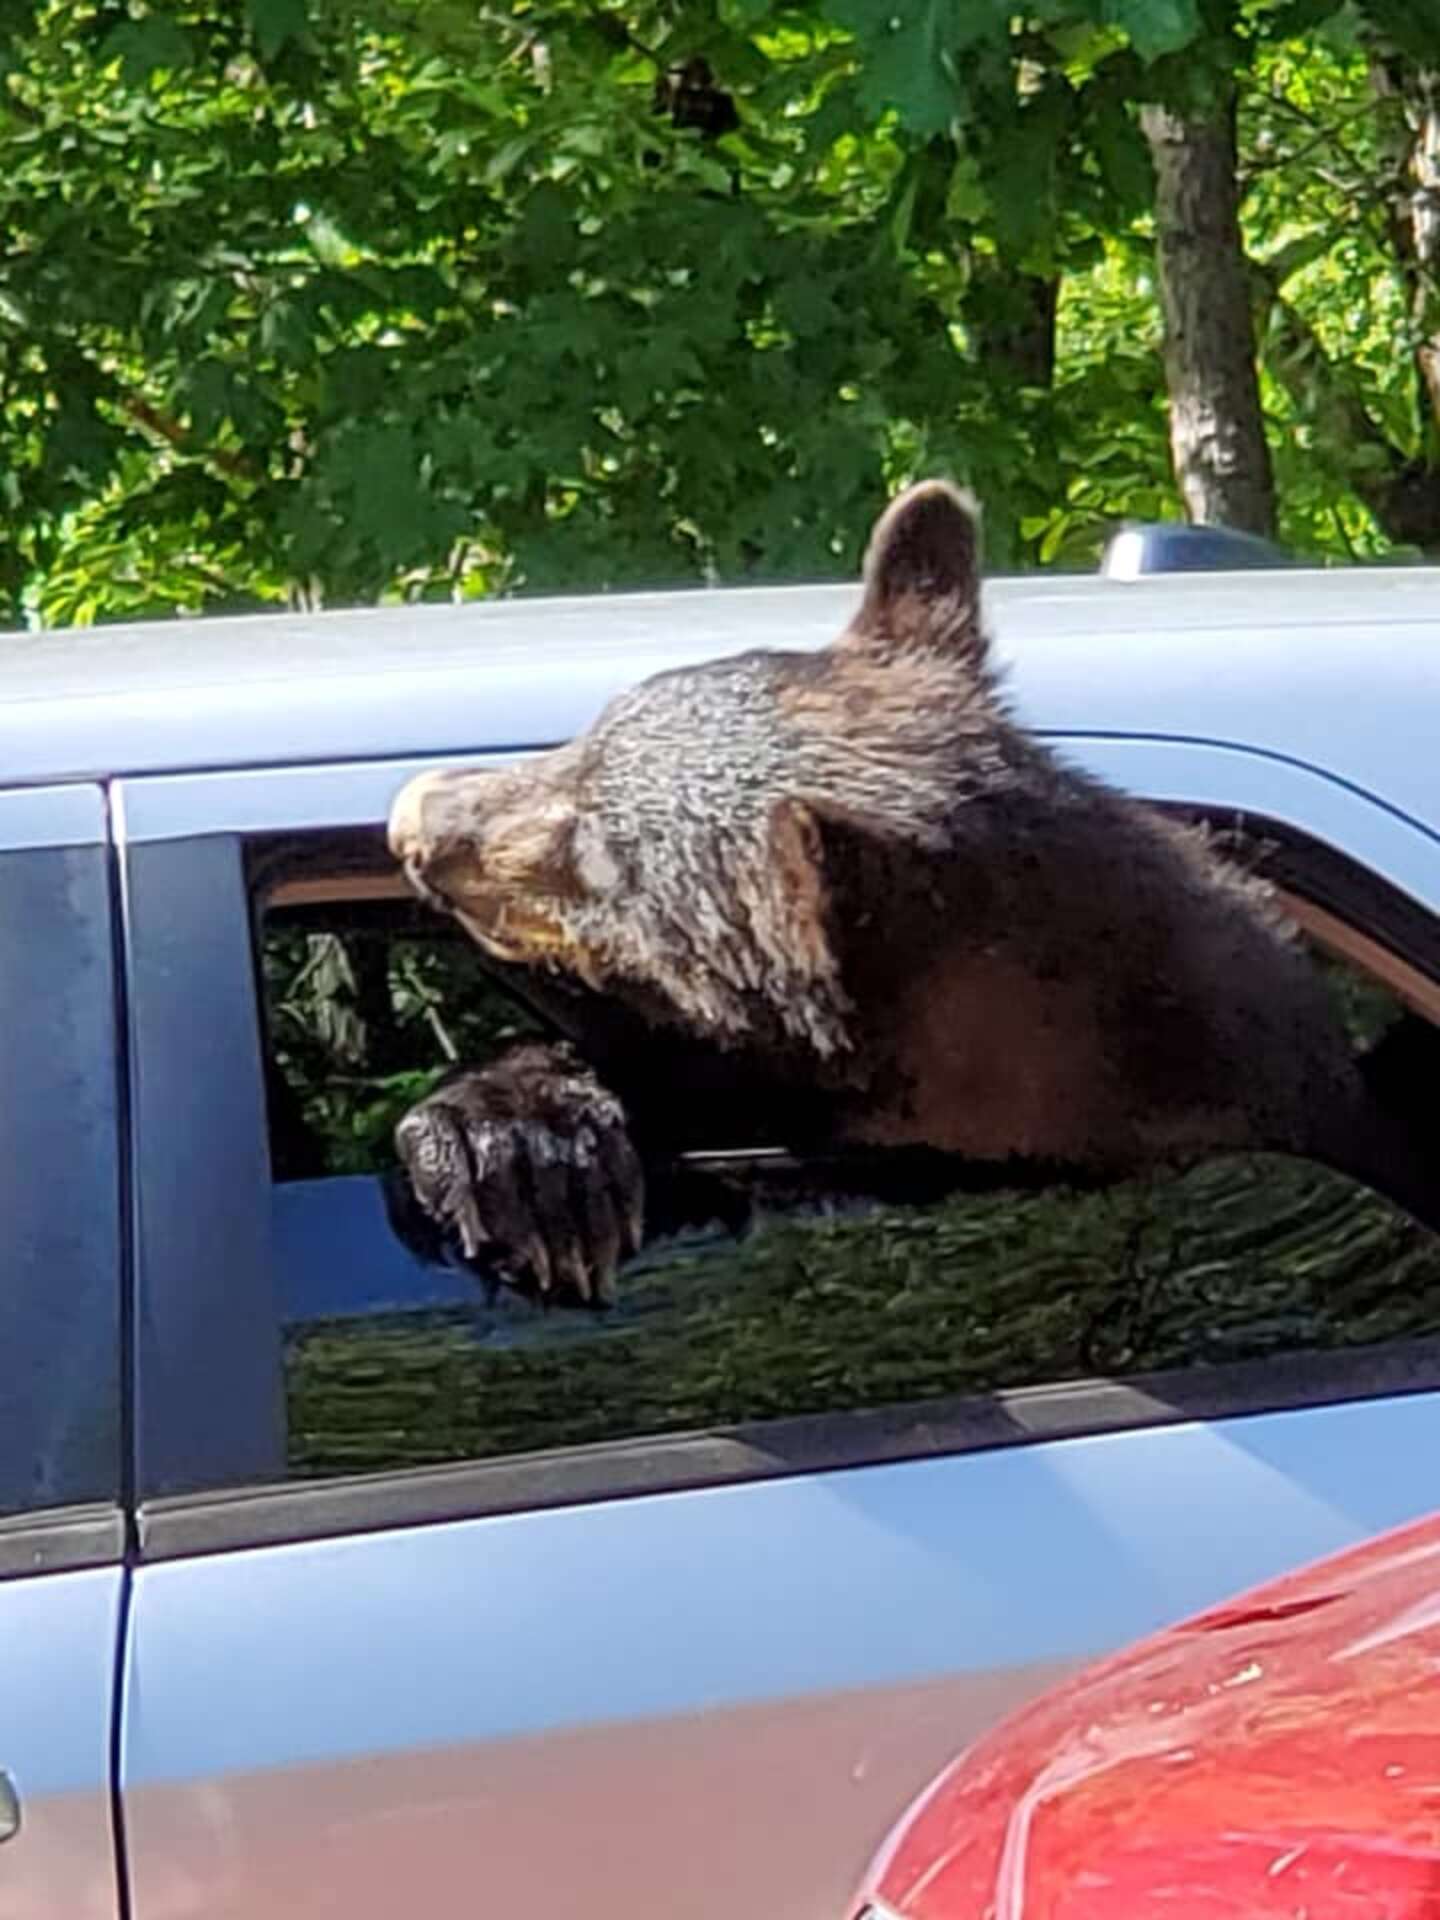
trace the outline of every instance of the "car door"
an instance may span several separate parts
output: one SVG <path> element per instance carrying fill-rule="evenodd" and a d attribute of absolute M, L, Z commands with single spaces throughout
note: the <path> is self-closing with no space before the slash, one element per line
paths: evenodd
<path fill-rule="evenodd" d="M 0 1522 L 0 1915 L 5 1920 L 106 1920 L 120 1911 L 109 1795 L 113 1692 L 125 1587 L 121 1462 L 121 1177 L 117 1143 L 119 1093 L 105 797 L 96 787 L 72 786 L 0 793 L 0 1053 L 4 1063 L 0 1127 Z"/>
<path fill-rule="evenodd" d="M 1006 1213 L 781 1227 L 742 1250 L 684 1242 L 632 1275 L 613 1320 L 526 1315 L 400 1248 L 359 1148 L 388 1101 L 414 1090 L 414 1060 L 343 1051 L 374 999 L 366 941 L 386 940 L 382 996 L 442 1053 L 474 1011 L 445 999 L 450 958 L 417 947 L 430 933 L 392 900 L 377 824 L 412 763 L 135 781 L 125 792 L 127 931 L 138 1150 L 138 1559 L 126 1650 L 121 1766 L 134 1920 L 245 1920 L 507 1912 L 620 1920 L 832 1915 L 897 1809 L 966 1738 L 1066 1667 L 1272 1573 L 1433 1507 L 1440 1429 L 1440 1246 L 1357 1191 L 1315 1193 L 1292 1168 L 1237 1225 L 1232 1175 L 1202 1168 L 1182 1222 L 1130 1218 L 1131 1203 L 1043 1196 L 1024 1233 Z M 1165 802 L 1257 819 L 1288 839 L 1290 885 L 1315 884 L 1341 916 L 1378 889 L 1364 936 L 1383 948 L 1392 907 L 1404 921 L 1399 984 L 1423 997 L 1440 975 L 1440 843 L 1363 796 L 1302 767 L 1176 743 L 1072 741 L 1075 755 Z M 295 1071 L 286 1099 L 322 1116 L 326 1162 L 281 1181 L 278 1080 Z M 322 963 L 348 984 L 327 1027 L 331 1078 L 305 1064 L 321 1041 L 302 1004 Z M 989 1390 L 956 1392 L 950 1359 L 990 1342 Z M 990 1291 L 948 1306 L 929 1269 L 941 1255 Z M 1335 1292 L 1316 1300 L 1296 1268 L 1321 1261 Z M 1169 1259 L 1180 1292 L 1155 1305 Z"/>

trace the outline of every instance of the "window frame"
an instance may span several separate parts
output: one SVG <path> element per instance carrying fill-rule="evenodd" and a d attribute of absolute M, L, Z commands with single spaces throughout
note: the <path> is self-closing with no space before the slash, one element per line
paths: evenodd
<path fill-rule="evenodd" d="M 244 849 L 250 836 L 376 827 L 398 787 L 415 772 L 457 763 L 453 754 L 324 766 L 156 777 L 125 783 L 127 942 L 137 1074 L 136 1122 L 141 1226 L 138 1247 L 138 1549 L 152 1559 L 572 1504 L 1192 1421 L 1440 1390 L 1440 1336 L 1352 1350 L 1176 1370 L 1122 1381 L 1080 1380 L 883 1409 L 814 1416 L 314 1481 L 284 1481 L 281 1335 L 268 1248 L 269 1178 L 260 1029 Z M 1288 851 L 1290 866 L 1325 855 L 1328 908 L 1366 919 L 1357 931 L 1399 942 L 1405 962 L 1440 984 L 1440 838 L 1321 771 L 1238 748 L 1131 737 L 1052 735 L 1051 745 L 1160 808 L 1254 831 Z M 228 1031 L 225 1114 L 181 1139 L 176 1098 L 186 1072 L 177 1039 L 194 1004 L 207 1005 L 207 1028 Z M 178 1155 L 206 1194 L 225 1181 L 218 1214 L 228 1230 L 200 1301 L 193 1297 L 203 1207 L 172 1173 Z M 204 1384 L 209 1484 L 185 1478 L 195 1459 L 196 1378 Z M 469 764 L 501 766 L 524 756 L 512 750 L 475 753 Z"/>

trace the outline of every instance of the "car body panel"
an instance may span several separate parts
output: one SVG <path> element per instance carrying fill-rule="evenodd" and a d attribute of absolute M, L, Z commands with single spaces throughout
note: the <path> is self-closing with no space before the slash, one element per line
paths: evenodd
<path fill-rule="evenodd" d="M 574 1507 L 143 1566 L 136 1575 L 123 1763 L 136 1920 L 299 1920 L 338 1873 L 350 1891 L 340 1912 L 378 1917 L 423 1884 L 449 1913 L 502 1885 L 559 1914 L 583 1865 L 586 1912 L 600 1920 L 674 1911 L 661 1878 L 641 1900 L 630 1845 L 699 1811 L 678 1805 L 678 1779 L 705 1783 L 703 1826 L 689 1843 L 687 1920 L 756 1909 L 800 1914 L 844 1895 L 891 1811 L 925 1780 L 945 1712 L 977 1725 L 1072 1663 L 1280 1568 L 1426 1509 L 1440 1440 L 1440 1395 L 1418 1395 Z M 759 1758 L 798 1755 L 813 1737 L 802 1819 L 830 1828 L 832 1853 L 818 1889 L 796 1865 L 791 1908 L 773 1905 L 791 1828 L 791 1781 Z M 566 1797 L 551 1804 L 554 1857 L 535 1850 L 546 1823 L 518 1812 L 551 1744 Z M 448 1882 L 426 1860 L 451 1862 Z"/>
<path fill-rule="evenodd" d="M 0 762 L 11 785 L 79 777 L 438 756 L 552 745 L 585 727 L 608 698 L 648 674 L 756 646 L 822 647 L 854 613 L 858 592 L 849 585 L 522 600 L 302 617 L 279 614 L 7 638 L 6 702 L 0 709 Z M 989 582 L 986 603 L 1017 718 L 1040 731 L 1138 734 L 1243 746 L 1321 769 L 1437 831 L 1432 718 L 1440 699 L 1440 570 L 1419 568 L 1347 574 L 1296 571 L 1114 581 L 1039 577 Z"/>
<path fill-rule="evenodd" d="M 22 1809 L 19 1832 L 0 1847 L 0 1920 L 114 1920 L 120 1911 L 111 1816 L 110 1769 L 113 1691 L 125 1572 L 115 1566 L 0 1581 L 0 1763 L 13 1782 Z"/>
<path fill-rule="evenodd" d="M 106 801 L 102 788 L 95 784 L 60 784 L 0 790 L 0 852 L 53 849 L 104 844 L 107 837 Z"/>
<path fill-rule="evenodd" d="M 747 1898 L 772 1920 L 816 1920 L 839 1913 L 868 1847 L 900 1805 L 952 1753 L 959 1728 L 978 1732 L 1067 1669 L 1045 1666 L 896 1687 L 800 1697 L 676 1716 L 644 1717 L 310 1767 L 256 1772 L 134 1789 L 127 1796 L 127 1829 L 144 1865 L 137 1916 L 158 1912 L 168 1920 L 391 1919 L 401 1907 L 434 1920 L 469 1920 L 477 1911 L 602 1920 L 731 1920 Z"/>
<path fill-rule="evenodd" d="M 1389 1920 L 1433 1920 L 1440 1911 L 1440 1514 L 1229 1601 L 1055 1688 L 978 1742 L 937 1781 L 883 1850 L 868 1897 L 903 1920 L 1092 1920 L 1122 1912 L 1130 1920 L 1182 1913 L 1189 1920 L 1305 1915 L 1310 1920 L 1381 1914 Z"/>

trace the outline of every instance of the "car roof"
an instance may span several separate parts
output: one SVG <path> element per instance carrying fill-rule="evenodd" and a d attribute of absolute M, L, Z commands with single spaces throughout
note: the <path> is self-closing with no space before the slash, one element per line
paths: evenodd
<path fill-rule="evenodd" d="M 0 710 L 0 786 L 182 771 L 466 754 L 556 744 L 584 727 L 609 697 L 651 673 L 758 646 L 817 648 L 836 636 L 859 602 L 854 584 L 502 600 L 464 606 L 220 617 L 4 636 Z M 985 607 L 1018 719 L 1041 732 L 1162 735 L 1245 745 L 1327 770 L 1434 826 L 1440 815 L 1432 768 L 1440 690 L 1440 568 L 1141 577 L 1137 580 L 1036 576 L 987 582 Z"/>

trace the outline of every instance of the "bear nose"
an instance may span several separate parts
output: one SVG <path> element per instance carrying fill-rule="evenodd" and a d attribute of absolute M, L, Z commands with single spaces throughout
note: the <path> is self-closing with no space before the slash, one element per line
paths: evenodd
<path fill-rule="evenodd" d="M 427 905 L 444 912 L 451 912 L 451 904 L 431 875 L 439 845 L 438 819 L 433 817 L 428 831 L 426 815 L 436 788 L 445 776 L 431 773 L 419 776 L 406 784 L 393 802 L 387 827 L 387 838 L 391 852 L 402 866 L 410 887 Z"/>
<path fill-rule="evenodd" d="M 391 852 L 410 872 L 422 868 L 430 848 L 425 831 L 425 805 L 444 776 L 436 773 L 427 773 L 410 780 L 399 792 L 392 804 L 387 827 L 387 838 Z"/>

